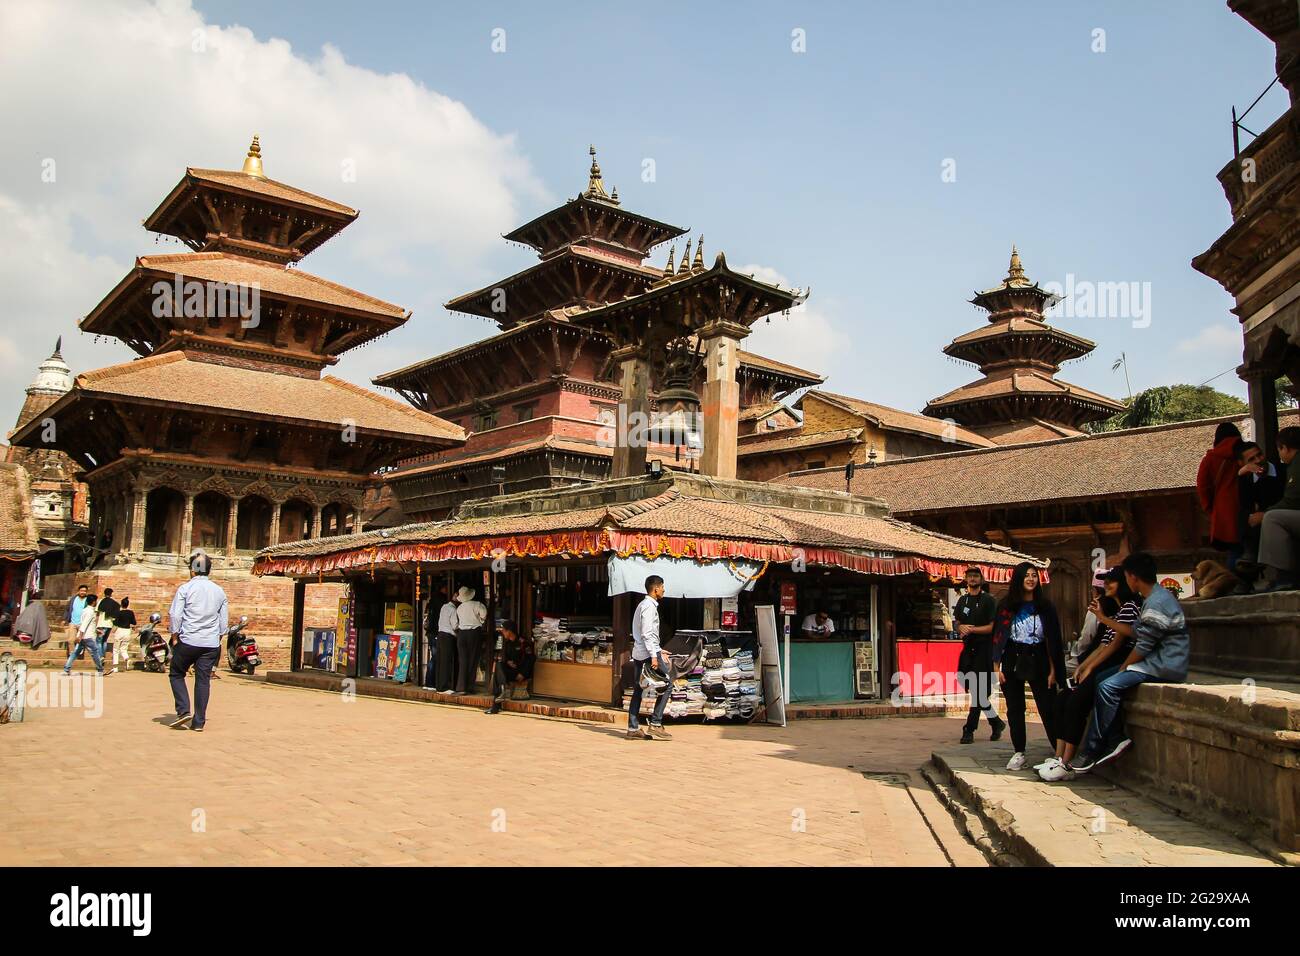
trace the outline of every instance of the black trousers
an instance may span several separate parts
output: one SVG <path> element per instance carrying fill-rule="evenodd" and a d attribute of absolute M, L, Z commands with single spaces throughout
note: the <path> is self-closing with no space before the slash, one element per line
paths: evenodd
<path fill-rule="evenodd" d="M 521 677 L 530 678 L 532 674 L 526 674 L 522 669 L 503 661 L 498 661 L 494 669 L 495 691 L 496 696 L 500 698 L 508 698 L 515 681 Z"/>
<path fill-rule="evenodd" d="M 1013 747 L 1016 752 L 1024 752 L 1027 743 L 1026 724 L 1026 701 L 1025 688 L 1028 684 L 1048 738 L 1054 749 L 1056 744 L 1056 703 L 1053 691 L 1048 688 L 1048 677 L 1050 664 L 1045 645 L 1041 644 L 1022 646 L 1014 644 L 1009 645 L 1001 661 L 1001 666 L 1005 681 L 1001 686 L 1001 692 L 1007 703 L 1007 716 Z M 1030 683 L 1014 676 L 1016 660 L 1024 654 L 1031 654 L 1037 657 L 1037 671 L 1040 676 Z"/>
<path fill-rule="evenodd" d="M 991 672 L 962 672 L 964 687 L 970 696 L 970 706 L 963 731 L 972 733 L 977 729 L 981 712 L 985 715 L 991 727 L 997 727 L 1001 721 L 991 703 L 990 698 L 993 683 L 997 679 Z"/>
<path fill-rule="evenodd" d="M 220 646 L 210 648 L 200 647 L 180 641 L 174 648 L 170 664 L 169 675 L 177 716 L 191 713 L 190 698 L 186 684 L 187 672 L 193 667 L 195 674 L 194 704 L 192 712 L 192 727 L 204 727 L 209 698 L 211 677 L 221 654 Z"/>
<path fill-rule="evenodd" d="M 463 629 L 458 628 L 456 635 L 457 668 L 456 689 L 457 693 L 468 693 L 475 688 L 477 667 L 482 644 L 483 628 Z"/>
<path fill-rule="evenodd" d="M 456 672 L 456 659 L 457 639 L 454 634 L 443 632 L 438 632 L 435 638 L 434 659 L 436 667 L 436 678 L 434 685 L 437 690 L 444 691 L 452 690 L 455 684 Z"/>

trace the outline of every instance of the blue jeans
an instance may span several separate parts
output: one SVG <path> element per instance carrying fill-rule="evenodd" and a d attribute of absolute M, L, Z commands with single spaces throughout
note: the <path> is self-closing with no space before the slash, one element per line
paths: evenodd
<path fill-rule="evenodd" d="M 103 656 L 96 638 L 92 637 L 74 642 L 64 667 L 64 674 L 70 673 L 73 662 L 79 657 L 83 648 L 88 649 L 98 672 L 103 674 Z"/>
<path fill-rule="evenodd" d="M 1130 669 L 1122 670 L 1117 668 L 1107 676 L 1098 680 L 1096 686 L 1093 714 L 1089 722 L 1088 731 L 1081 752 L 1093 757 L 1101 756 L 1103 745 L 1108 743 L 1118 715 L 1123 694 L 1131 688 L 1156 679 L 1144 673 Z"/>
<path fill-rule="evenodd" d="M 645 689 L 640 684 L 640 672 L 643 661 L 634 660 L 633 691 L 629 707 L 628 730 L 633 731 L 639 729 L 639 713 Z M 666 705 L 671 695 L 671 684 L 658 694 L 650 721 L 651 725 L 657 727 L 661 726 Z M 667 679 L 667 675 L 662 672 L 662 661 L 655 661 L 655 669 Z"/>

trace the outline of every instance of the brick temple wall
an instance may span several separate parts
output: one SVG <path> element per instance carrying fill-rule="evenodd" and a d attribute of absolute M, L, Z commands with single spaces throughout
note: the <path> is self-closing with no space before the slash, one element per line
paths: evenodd
<path fill-rule="evenodd" d="M 188 573 L 178 569 L 166 569 L 128 564 L 104 569 L 47 576 L 44 581 L 44 594 L 54 642 L 63 639 L 62 621 L 67 601 L 81 583 L 86 583 L 95 594 L 102 594 L 104 587 L 113 587 L 115 600 L 128 596 L 138 621 L 143 623 L 154 610 L 162 614 L 164 628 L 168 622 L 168 609 L 177 587 L 188 579 Z M 232 622 L 242 615 L 249 617 L 248 632 L 256 638 L 265 664 L 276 669 L 288 669 L 291 640 L 293 581 L 287 578 L 254 576 L 244 570 L 214 570 L 211 578 L 226 591 Z M 346 589 L 340 584 L 308 584 L 304 612 L 304 627 L 335 627 L 338 602 Z"/>

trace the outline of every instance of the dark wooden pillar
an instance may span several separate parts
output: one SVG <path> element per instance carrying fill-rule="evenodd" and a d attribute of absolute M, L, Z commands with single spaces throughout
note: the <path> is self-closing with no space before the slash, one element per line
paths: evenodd
<path fill-rule="evenodd" d="M 425 614 L 423 605 L 427 598 L 423 593 L 422 567 L 417 564 L 413 582 L 412 598 L 413 616 L 413 642 L 412 655 L 414 666 L 414 676 L 408 671 L 407 682 L 414 680 L 417 687 L 423 686 L 424 676 L 424 622 Z"/>
<path fill-rule="evenodd" d="M 299 579 L 294 581 L 291 633 L 291 671 L 297 671 L 301 669 L 303 635 L 305 616 L 305 597 L 306 579 Z"/>
<path fill-rule="evenodd" d="M 611 694 L 610 701 L 611 706 L 622 707 L 622 677 L 625 664 L 630 658 L 632 645 L 631 634 L 631 624 L 634 605 L 633 601 L 640 596 L 630 592 L 614 596 L 612 625 L 614 634 L 612 656 Z"/>
<path fill-rule="evenodd" d="M 649 394 L 651 370 L 648 359 L 639 350 L 621 349 L 614 358 L 620 362 L 622 394 L 615 424 L 615 445 L 610 478 L 627 478 L 644 474 L 648 451 L 648 439 L 647 428 L 650 409 Z"/>
<path fill-rule="evenodd" d="M 1276 404 L 1276 375 L 1265 369 L 1260 369 L 1250 375 L 1247 380 L 1251 414 L 1255 427 L 1255 440 L 1261 445 L 1267 458 L 1276 460 L 1276 442 L 1278 427 L 1278 416 Z"/>

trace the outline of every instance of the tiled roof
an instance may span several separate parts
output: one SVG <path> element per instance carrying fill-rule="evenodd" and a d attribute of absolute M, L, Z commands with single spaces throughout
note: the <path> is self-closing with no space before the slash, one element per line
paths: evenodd
<path fill-rule="evenodd" d="M 114 396 L 238 413 L 253 417 L 273 417 L 311 424 L 353 422 L 358 430 L 392 434 L 415 441 L 460 442 L 465 434 L 458 426 L 395 400 L 331 376 L 313 379 L 201 361 L 180 352 L 169 352 L 81 374 L 76 380 L 73 393 Z"/>
<path fill-rule="evenodd" d="M 882 462 L 874 467 L 857 469 L 852 486 L 854 494 L 877 497 L 888 503 L 892 512 L 904 515 L 982 507 L 994 507 L 1145 494 L 1192 491 L 1200 459 L 1211 446 L 1216 425 L 1224 421 L 1245 421 L 1245 415 L 1132 429 L 985 449 L 978 449 Z M 832 468 L 788 474 L 776 480 L 782 484 L 835 490 L 844 486 L 843 469 Z M 1282 416 L 1282 424 L 1297 422 L 1296 414 Z"/>
<path fill-rule="evenodd" d="M 753 420 L 762 420 L 788 407 L 781 402 L 766 402 L 740 408 L 737 421 L 743 422 Z"/>
<path fill-rule="evenodd" d="M 21 465 L 10 463 L 0 463 L 0 556 L 18 560 L 35 557 L 38 552 L 38 536 L 33 517 L 28 474 Z"/>
<path fill-rule="evenodd" d="M 309 206 L 355 218 L 358 214 L 357 210 L 347 206 L 277 181 L 237 171 L 195 168 L 187 168 L 187 175 L 197 180 L 256 193 L 270 198 L 292 202 L 300 205 Z"/>
<path fill-rule="evenodd" d="M 780 436 L 782 431 L 794 431 L 799 433 L 783 437 L 776 437 L 757 440 L 738 442 L 738 456 L 743 457 L 752 455 L 767 454 L 805 448 L 810 448 L 833 444 L 858 441 L 863 429 L 845 429 L 816 433 L 804 433 L 801 429 L 791 428 L 777 431 L 776 435 Z"/>
<path fill-rule="evenodd" d="M 972 400 L 989 400 L 1021 394 L 1043 395 L 1068 397 L 1120 411 L 1124 405 L 1108 397 L 1060 380 L 1038 370 L 1018 370 L 1009 375 L 981 379 L 953 390 L 931 401 L 929 407 L 956 404 Z"/>
<path fill-rule="evenodd" d="M 981 435 L 962 426 L 950 426 L 944 420 L 921 414 L 910 412 L 860 399 L 819 390 L 804 395 L 812 395 L 839 405 L 864 416 L 888 430 L 905 431 L 939 439 L 947 437 L 957 442 L 980 447 L 989 447 L 995 443 Z"/>
<path fill-rule="evenodd" d="M 298 268 L 286 268 L 276 264 L 215 252 L 199 252 L 138 257 L 137 267 L 201 280 L 255 286 L 263 292 L 315 302 L 392 319 L 404 319 L 409 315 L 404 308 L 308 273 Z"/>
<path fill-rule="evenodd" d="M 947 561 L 1010 566 L 1031 557 L 1005 548 L 930 532 L 880 513 L 865 513 L 859 500 L 856 507 L 830 513 L 811 504 L 808 508 L 736 500 L 759 487 L 756 483 L 713 481 L 718 497 L 702 497 L 670 487 L 661 493 L 620 503 L 528 514 L 511 514 L 410 525 L 385 531 L 285 543 L 263 550 L 260 558 L 317 557 L 379 545 L 432 544 L 478 538 L 516 536 L 602 529 L 632 533 L 661 533 L 675 536 L 733 540 L 796 547 L 842 549 L 852 552 L 881 552 Z M 842 494 L 835 496 L 841 508 L 856 501 Z M 598 494 L 598 486 L 588 486 L 575 494 Z M 728 487 L 736 488 L 736 499 L 726 497 Z"/>
<path fill-rule="evenodd" d="M 798 380 L 810 385 L 826 381 L 826 376 L 819 373 L 808 370 L 753 353 L 741 350 L 737 355 L 740 367 L 769 373 L 782 377 Z"/>
<path fill-rule="evenodd" d="M 1004 336 L 1009 334 L 1022 335 L 1035 334 L 1052 336 L 1068 342 L 1085 354 L 1095 348 L 1095 343 L 1049 324 L 1044 321 L 1021 316 L 1017 316 L 992 322 L 955 338 L 950 345 L 958 346 Z"/>

